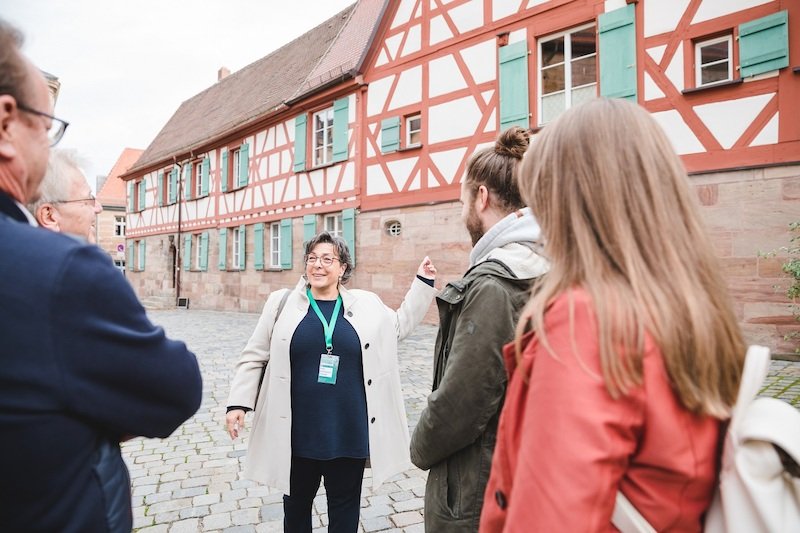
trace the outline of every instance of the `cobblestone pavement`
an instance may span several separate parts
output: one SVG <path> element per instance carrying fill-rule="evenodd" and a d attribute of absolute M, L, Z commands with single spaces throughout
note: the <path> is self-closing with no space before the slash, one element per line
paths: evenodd
<path fill-rule="evenodd" d="M 123 444 L 123 455 L 129 467 L 132 481 L 134 529 L 142 533 L 175 533 L 214 532 L 237 533 L 282 532 L 282 494 L 239 477 L 248 437 L 232 442 L 224 428 L 224 411 L 233 368 L 258 319 L 258 314 L 248 314 L 187 310 L 149 311 L 151 319 L 164 327 L 170 337 L 183 340 L 198 356 L 204 381 L 203 401 L 198 413 L 165 440 L 136 438 Z M 423 532 L 422 513 L 426 473 L 414 468 L 393 478 L 374 492 L 371 487 L 370 470 L 366 471 L 362 500 L 360 532 Z M 430 390 L 432 353 L 436 327 L 422 325 L 400 345 L 401 374 L 410 426 L 414 427 Z M 800 363 L 774 361 L 763 393 L 782 398 L 800 408 Z M 314 505 L 313 523 L 316 531 L 326 531 L 327 514 L 324 490 L 320 489 Z"/>

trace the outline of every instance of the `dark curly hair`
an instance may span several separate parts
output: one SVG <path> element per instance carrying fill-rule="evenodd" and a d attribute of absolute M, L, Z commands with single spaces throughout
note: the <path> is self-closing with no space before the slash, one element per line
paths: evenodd
<path fill-rule="evenodd" d="M 330 244 L 334 247 L 336 254 L 340 261 L 346 268 L 344 273 L 340 281 L 343 284 L 347 283 L 352 275 L 354 264 L 346 241 L 340 237 L 331 235 L 328 231 L 323 231 L 315 236 L 305 243 L 304 262 L 314 248 L 319 244 Z"/>

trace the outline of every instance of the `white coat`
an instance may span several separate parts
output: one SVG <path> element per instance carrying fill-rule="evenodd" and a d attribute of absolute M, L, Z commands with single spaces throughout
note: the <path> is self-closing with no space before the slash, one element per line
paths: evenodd
<path fill-rule="evenodd" d="M 309 303 L 305 290 L 307 284 L 302 278 L 289 295 L 276 323 L 276 312 L 285 290 L 276 291 L 269 295 L 257 325 L 237 364 L 227 405 L 254 408 L 254 412 L 244 471 L 245 477 L 289 493 L 291 456 L 291 375 L 289 351 L 290 342 L 295 330 L 308 311 Z M 373 487 L 377 488 L 387 479 L 411 467 L 409 451 L 409 433 L 401 386 L 397 353 L 397 342 L 410 334 L 424 316 L 437 291 L 415 277 L 399 309 L 395 311 L 387 307 L 376 294 L 362 290 L 340 288 L 346 320 L 352 324 L 361 342 L 364 388 L 366 393 L 370 457 L 368 465 L 372 468 Z M 258 393 L 259 379 L 265 364 L 266 368 L 262 390 Z"/>

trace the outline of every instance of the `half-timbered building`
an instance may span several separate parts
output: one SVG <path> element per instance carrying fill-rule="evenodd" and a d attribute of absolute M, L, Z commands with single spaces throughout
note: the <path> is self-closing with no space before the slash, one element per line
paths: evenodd
<path fill-rule="evenodd" d="M 566 109 L 598 95 L 631 99 L 647 108 L 666 131 L 687 167 L 750 341 L 785 349 L 781 334 L 794 326 L 785 298 L 773 285 L 781 283 L 780 258 L 762 257 L 762 253 L 789 243 L 788 224 L 800 217 L 800 3 L 791 0 L 363 0 L 257 62 L 225 78 L 182 104 L 128 174 L 128 276 L 142 297 L 188 298 L 193 307 L 257 311 L 269 291 L 294 284 L 302 272 L 302 242 L 323 227 L 346 238 L 355 252 L 357 267 L 352 284 L 378 292 L 390 306 L 399 302 L 421 257 L 431 255 L 445 280 L 458 277 L 466 267 L 469 240 L 460 220 L 459 187 L 468 158 L 509 126 L 544 127 Z"/>

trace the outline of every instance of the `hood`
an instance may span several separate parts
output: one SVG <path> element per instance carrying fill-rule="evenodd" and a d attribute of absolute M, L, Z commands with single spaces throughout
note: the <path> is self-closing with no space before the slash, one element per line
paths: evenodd
<path fill-rule="evenodd" d="M 549 264 L 540 254 L 540 228 L 530 209 L 526 207 L 508 215 L 493 226 L 489 230 L 475 245 L 470 254 L 470 267 L 490 259 L 501 261 L 520 279 L 537 278 L 549 270 Z"/>

